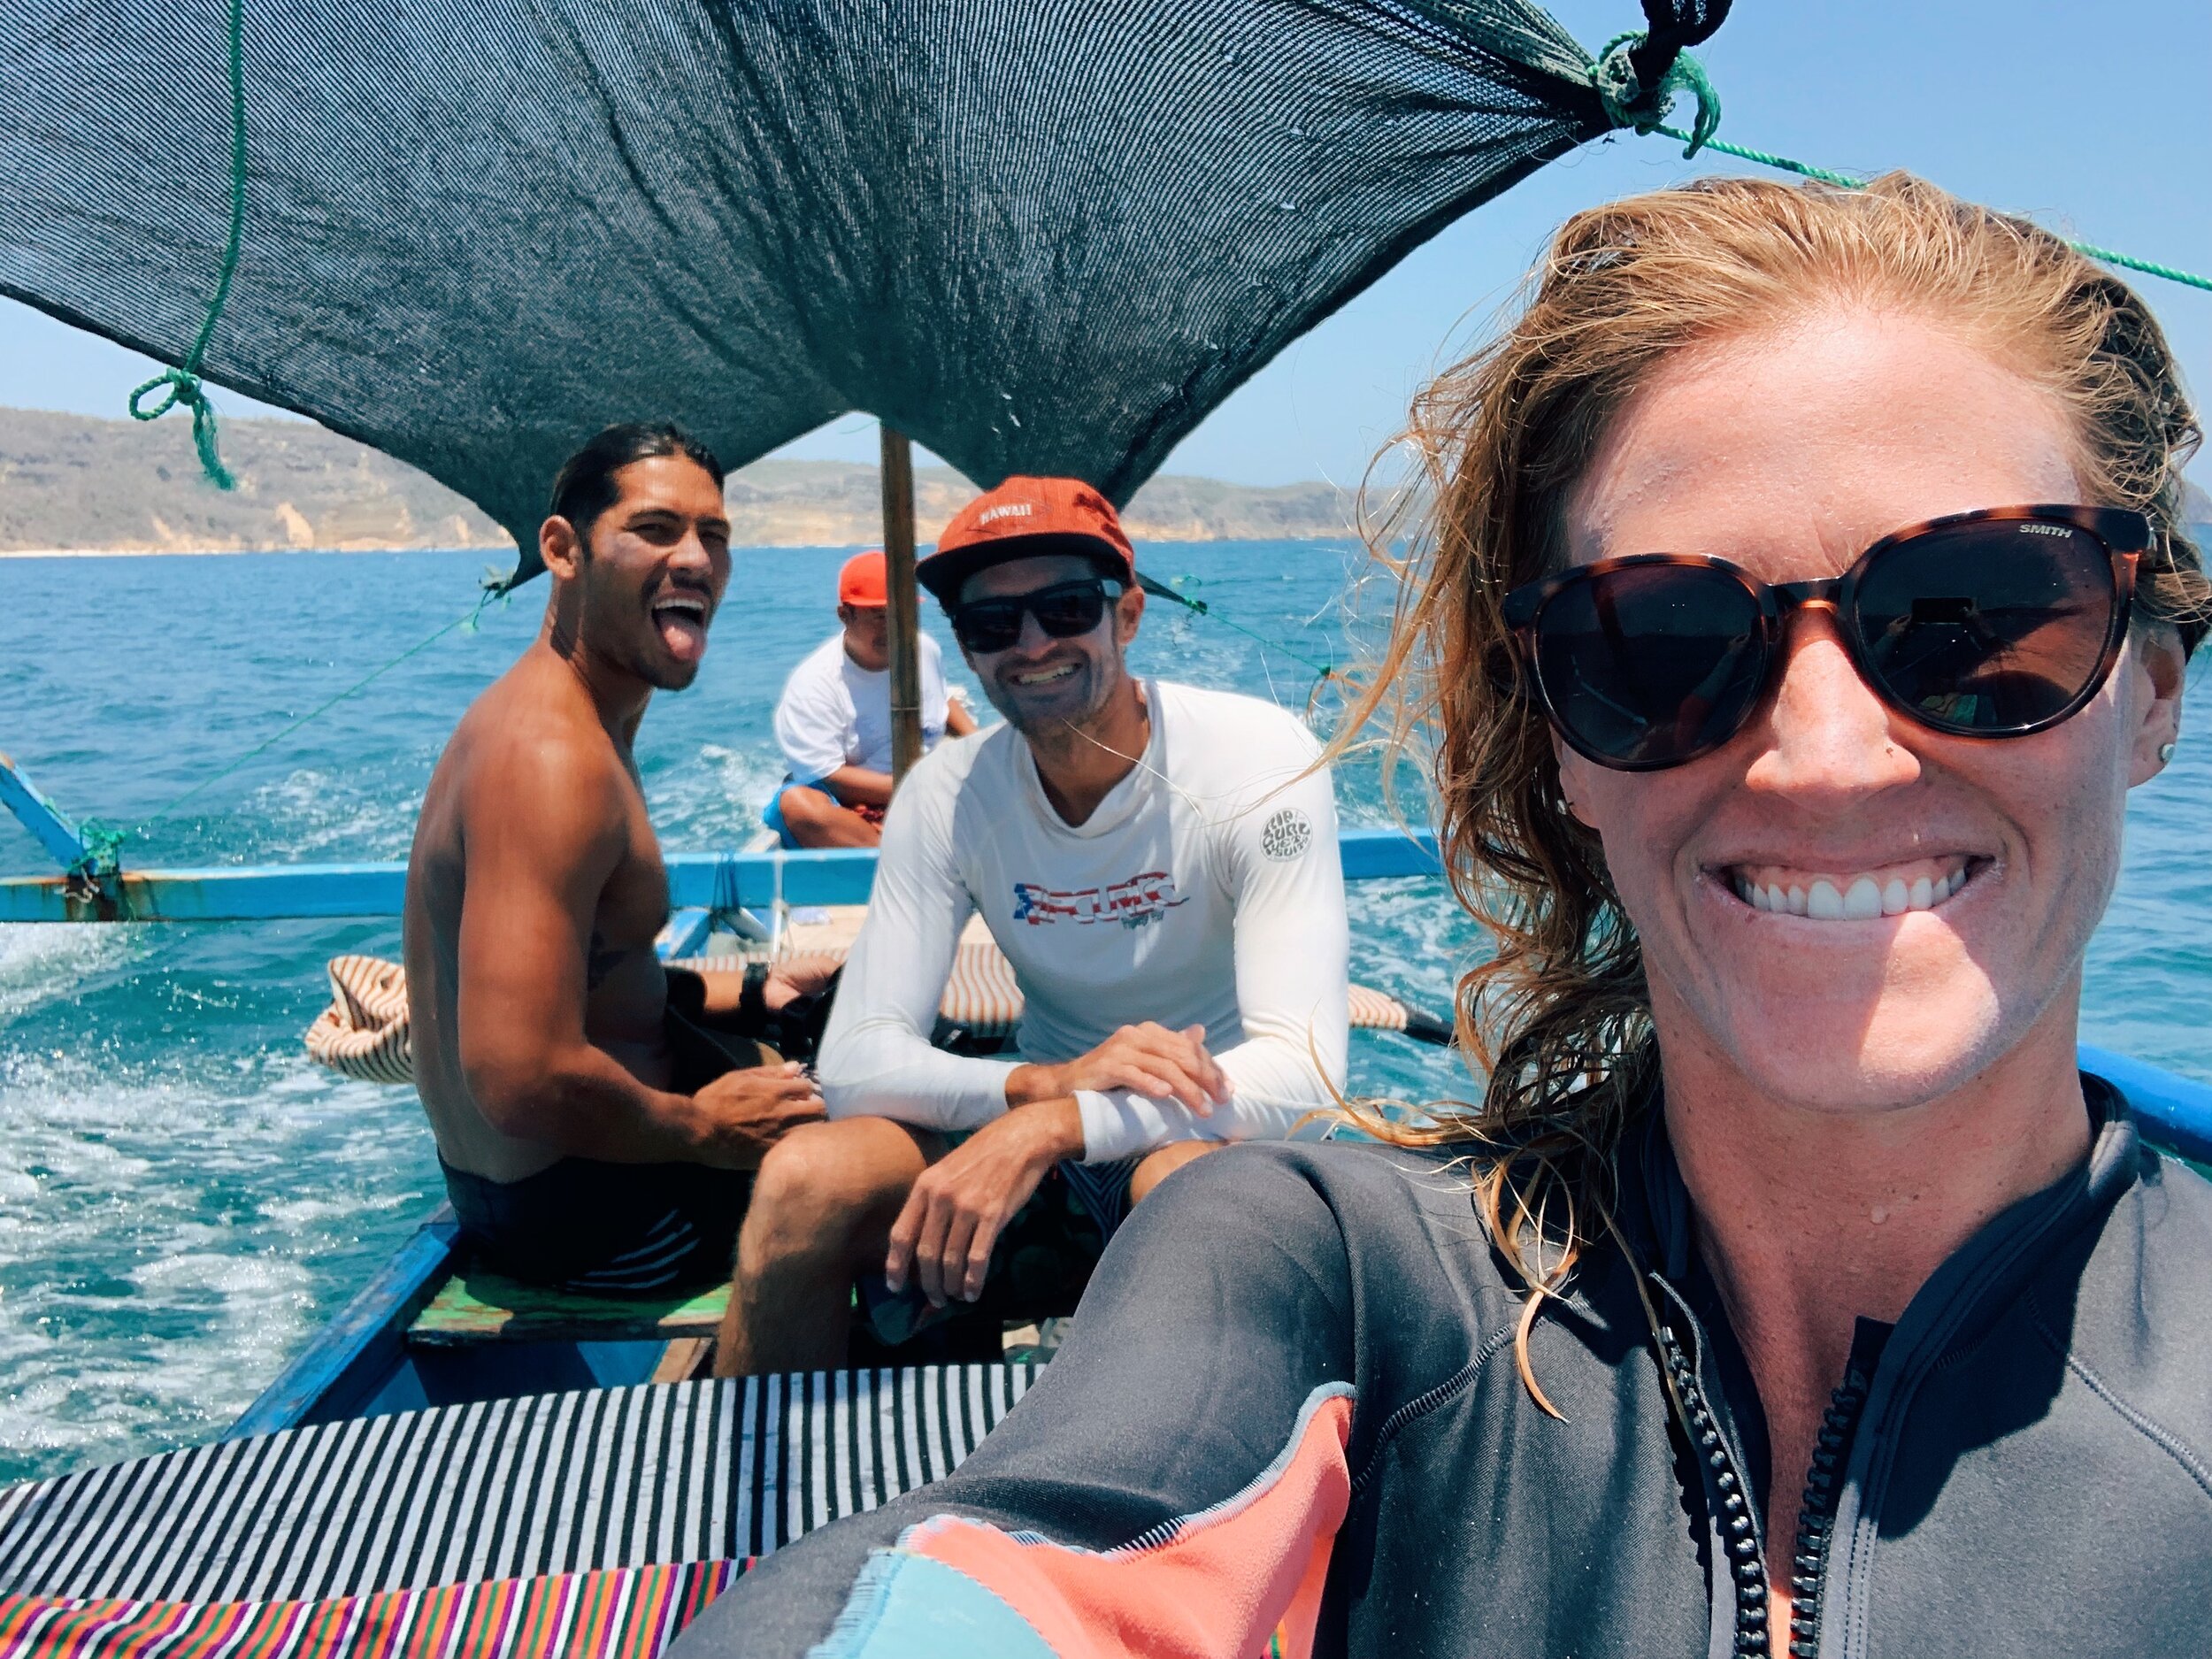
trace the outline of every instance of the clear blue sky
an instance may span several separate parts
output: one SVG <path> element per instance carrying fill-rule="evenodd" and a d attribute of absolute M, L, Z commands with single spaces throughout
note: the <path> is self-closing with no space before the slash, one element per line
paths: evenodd
<path fill-rule="evenodd" d="M 1862 172 L 1908 166 L 1951 188 L 2087 239 L 2202 273 L 2212 273 L 2212 0 L 1737 0 L 1736 12 L 1701 54 L 1724 102 L 1724 137 L 1829 166 Z M 1178 449 L 1168 468 L 1263 484 L 1323 476 L 1350 482 L 1400 419 L 1411 390 L 1447 352 L 1478 339 L 1553 226 L 1583 205 L 1666 183 L 1694 171 L 1665 140 L 1624 136 L 1578 151 L 1443 233 L 1260 373 Z M 113 415 L 147 369 L 141 358 L 0 301 L 0 403 Z M 2212 403 L 2212 294 L 2140 277 L 2172 336 L 2198 399 Z M 1640 20 L 1634 0 L 1560 0 L 1554 13 L 1591 47 Z M 873 422 L 849 417 L 789 447 L 787 455 L 873 459 Z M 246 412 L 245 400 L 218 392 L 218 407 Z M 2200 460 L 2194 475 L 2212 482 L 2212 464 Z M 1723 158 L 1724 171 L 1757 171 Z"/>

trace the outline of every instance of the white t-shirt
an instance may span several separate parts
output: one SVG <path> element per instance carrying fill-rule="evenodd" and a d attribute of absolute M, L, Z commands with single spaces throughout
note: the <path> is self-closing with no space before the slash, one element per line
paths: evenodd
<path fill-rule="evenodd" d="M 910 771 L 887 814 L 869 913 L 848 960 L 817 1064 L 829 1117 L 880 1116 L 948 1131 L 977 1127 L 1004 1113 L 1009 1060 L 947 1055 L 928 1043 L 963 926 L 978 910 L 1010 963 L 1026 1002 L 1019 1048 L 1026 1061 L 1058 1064 L 1094 1048 L 1123 1025 L 1152 1020 L 1177 1030 L 1197 1023 L 1234 1089 L 1210 1116 L 1128 1091 L 1079 1093 L 1087 1162 L 1121 1159 L 1172 1141 L 1280 1138 L 1343 1086 L 1348 1050 L 1348 929 L 1332 785 L 1326 772 L 1306 773 L 1319 748 L 1296 718 L 1257 699 L 1148 680 L 1151 739 L 1142 759 L 1079 827 L 1066 825 L 1046 798 L 1026 742 L 1008 726 L 946 743 Z"/>
<path fill-rule="evenodd" d="M 889 672 L 863 669 L 846 653 L 841 629 L 803 659 L 787 677 L 775 711 L 774 731 L 795 784 L 813 785 L 848 764 L 887 774 L 892 771 Z M 918 636 L 924 749 L 934 747 L 945 733 L 948 695 L 939 645 L 926 634 Z"/>

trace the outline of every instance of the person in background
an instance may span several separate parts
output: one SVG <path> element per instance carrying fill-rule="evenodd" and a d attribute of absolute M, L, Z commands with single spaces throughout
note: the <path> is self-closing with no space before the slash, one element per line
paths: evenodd
<path fill-rule="evenodd" d="M 654 945 L 670 911 L 667 878 L 640 783 L 633 743 L 653 693 L 693 682 L 730 572 L 721 466 L 708 450 L 672 426 L 618 426 L 601 432 L 563 466 L 538 542 L 551 588 L 541 634 L 464 716 L 434 769 L 419 818 L 405 887 L 404 941 L 414 1069 L 453 1205 L 467 1240 L 495 1268 L 519 1278 L 590 1292 L 642 1293 L 722 1275 L 759 1159 L 782 1133 L 822 1116 L 821 1102 L 803 1070 L 760 1046 L 780 1008 L 807 989 L 764 972 L 696 974 L 664 969 Z"/>
<path fill-rule="evenodd" d="M 840 572 L 837 614 L 842 627 L 795 667 L 786 682 L 773 717 L 776 737 L 789 770 L 787 779 L 763 815 L 788 848 L 875 847 L 892 791 L 890 646 L 886 557 L 873 549 L 849 559 Z M 960 736 L 975 730 L 975 721 L 945 683 L 940 647 L 927 634 L 918 637 L 924 752 L 947 735 Z"/>
<path fill-rule="evenodd" d="M 841 1365 L 856 1275 L 880 1338 L 895 1340 L 930 1310 L 982 1297 L 1002 1233 L 1050 1227 L 1040 1212 L 1068 1206 L 1088 1242 L 1082 1276 L 1129 1208 L 1178 1166 L 1223 1141 L 1283 1137 L 1342 1090 L 1348 1048 L 1348 930 L 1332 784 L 1315 741 L 1296 717 L 1259 699 L 1133 678 L 1125 660 L 1145 608 L 1129 545 L 1110 503 L 1079 480 L 1013 478 L 957 513 L 917 575 L 947 608 L 955 636 L 1005 725 L 943 747 L 914 767 L 890 811 L 868 915 L 849 956 L 818 1063 L 830 1121 L 792 1136 L 764 1163 L 717 1360 L 723 1375 Z M 979 911 L 1011 965 L 1025 999 L 1018 1058 L 962 1057 L 930 1041 L 964 923 Z"/>

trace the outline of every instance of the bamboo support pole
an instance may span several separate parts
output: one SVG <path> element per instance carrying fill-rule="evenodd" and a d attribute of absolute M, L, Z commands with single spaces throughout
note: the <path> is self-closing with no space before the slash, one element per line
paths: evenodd
<path fill-rule="evenodd" d="M 890 707 L 893 744 L 893 776 L 895 787 L 922 754 L 918 592 L 911 442 L 885 423 L 880 426 L 880 469 L 890 635 Z"/>

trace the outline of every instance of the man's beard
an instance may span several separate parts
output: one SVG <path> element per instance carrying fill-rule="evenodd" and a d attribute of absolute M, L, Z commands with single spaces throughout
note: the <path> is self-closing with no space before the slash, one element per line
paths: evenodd
<path fill-rule="evenodd" d="M 659 691 L 683 691 L 695 681 L 704 659 L 687 663 L 672 657 L 661 648 L 659 626 L 651 610 L 653 601 L 668 592 L 664 587 L 649 596 L 631 591 L 595 595 L 595 603 L 587 608 L 583 639 L 595 656 L 622 672 Z M 639 605 L 644 606 L 641 630 L 636 620 Z M 710 626 L 715 608 L 710 603 L 707 624 Z"/>
<path fill-rule="evenodd" d="M 1107 707 L 1120 676 L 1112 665 L 1086 656 L 1076 664 L 1077 671 L 1066 683 L 1066 692 L 1052 697 L 1024 697 L 1002 687 L 995 675 L 982 680 L 987 698 L 1012 727 L 1025 737 L 1051 742 L 1062 737 L 1069 728 L 1087 725 Z"/>

